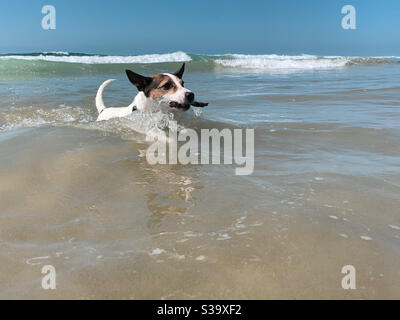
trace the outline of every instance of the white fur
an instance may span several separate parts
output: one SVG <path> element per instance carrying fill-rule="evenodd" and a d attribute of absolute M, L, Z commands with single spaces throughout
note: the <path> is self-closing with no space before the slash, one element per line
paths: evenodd
<path fill-rule="evenodd" d="M 96 105 L 99 115 L 96 121 L 103 121 L 118 117 L 124 117 L 129 115 L 136 109 L 142 112 L 155 112 L 159 111 L 166 112 L 170 111 L 169 102 L 175 101 L 181 104 L 185 104 L 185 93 L 191 91 L 181 86 L 177 77 L 171 74 L 165 73 L 174 82 L 178 89 L 174 94 L 168 94 L 159 99 L 154 100 L 145 96 L 145 94 L 141 91 L 137 94 L 132 103 L 126 107 L 112 107 L 108 108 L 104 105 L 103 96 L 104 89 L 116 79 L 111 79 L 104 82 L 99 88 L 96 97 Z"/>
<path fill-rule="evenodd" d="M 106 109 L 106 106 L 104 104 L 102 96 L 104 89 L 111 83 L 115 81 L 115 79 L 110 79 L 106 81 L 99 87 L 95 100 L 97 109 L 99 114 L 105 109 Z"/>
<path fill-rule="evenodd" d="M 130 115 L 135 109 L 142 111 L 150 111 L 160 110 L 159 103 L 151 99 L 147 98 L 143 92 L 139 92 L 136 96 L 131 104 L 126 107 L 113 107 L 107 108 L 104 104 L 102 96 L 105 88 L 116 79 L 111 79 L 104 82 L 99 88 L 96 97 L 96 105 L 99 115 L 96 121 L 102 121 L 112 119 L 112 118 L 123 117 Z"/>

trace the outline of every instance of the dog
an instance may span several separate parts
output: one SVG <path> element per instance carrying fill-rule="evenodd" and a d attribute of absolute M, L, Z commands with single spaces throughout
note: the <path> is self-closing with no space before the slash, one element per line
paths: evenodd
<path fill-rule="evenodd" d="M 99 88 L 95 99 L 96 105 L 99 115 L 96 121 L 102 121 L 120 117 L 125 117 L 136 111 L 147 112 L 168 112 L 172 109 L 183 111 L 187 111 L 191 105 L 197 107 L 204 107 L 209 104 L 195 101 L 195 96 L 192 91 L 184 87 L 183 74 L 185 70 L 185 62 L 178 71 L 173 74 L 167 73 L 159 73 L 149 77 L 143 76 L 127 69 L 126 73 L 129 80 L 139 91 L 131 104 L 126 107 L 112 107 L 108 108 L 104 105 L 103 98 L 104 89 L 116 79 L 111 79 L 104 82 Z"/>

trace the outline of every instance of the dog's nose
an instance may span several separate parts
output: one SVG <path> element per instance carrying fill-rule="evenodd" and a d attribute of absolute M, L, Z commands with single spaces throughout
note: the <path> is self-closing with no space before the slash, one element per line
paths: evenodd
<path fill-rule="evenodd" d="M 186 98 L 190 103 L 194 101 L 194 97 L 195 97 L 193 92 L 186 92 L 185 95 Z"/>

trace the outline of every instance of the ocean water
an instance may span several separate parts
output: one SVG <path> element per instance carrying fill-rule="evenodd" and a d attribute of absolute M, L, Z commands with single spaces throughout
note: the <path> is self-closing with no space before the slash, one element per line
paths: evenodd
<path fill-rule="evenodd" d="M 400 298 L 400 57 L 353 57 L 301 55 L 198 55 L 181 52 L 126 57 L 55 52 L 51 53 L 3 54 L 0 58 L 0 298 L 62 298 L 199 299 Z M 255 129 L 255 169 L 252 175 L 236 177 L 233 165 L 149 165 L 144 155 L 149 143 L 139 129 L 163 125 L 175 119 L 181 126 L 198 130 L 202 128 Z M 184 60 L 187 64 L 184 84 L 195 93 L 198 100 L 209 102 L 209 106 L 203 109 L 193 108 L 183 115 L 135 115 L 96 124 L 97 112 L 93 101 L 98 87 L 105 79 L 118 79 L 106 89 L 104 97 L 107 106 L 127 106 L 138 92 L 126 78 L 124 70 L 128 68 L 142 74 L 177 71 Z M 48 291 L 41 289 L 41 267 L 52 264 L 57 270 L 57 289 Z M 344 290 L 341 285 L 344 265 L 353 265 L 357 273 L 357 290 Z"/>

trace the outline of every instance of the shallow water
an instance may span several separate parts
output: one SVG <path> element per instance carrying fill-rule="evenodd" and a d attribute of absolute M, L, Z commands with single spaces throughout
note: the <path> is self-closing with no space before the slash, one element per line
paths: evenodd
<path fill-rule="evenodd" d="M 106 90 L 105 101 L 108 106 L 123 106 L 130 103 L 136 92 L 125 78 L 123 70 L 128 67 L 147 74 L 178 69 L 177 62 L 142 65 L 98 65 L 70 64 L 61 75 L 33 68 L 24 79 L 20 71 L 0 75 L 0 298 L 88 298 L 183 299 L 220 298 L 225 299 L 308 298 L 400 298 L 400 107 L 399 65 L 395 63 L 337 66 L 333 68 L 233 69 L 239 62 L 231 63 L 226 70 L 208 63 L 204 72 L 193 60 L 187 64 L 185 84 L 197 94 L 199 101 L 210 101 L 210 106 L 194 114 L 192 110 L 178 123 L 189 128 L 255 128 L 255 172 L 248 176 L 236 176 L 232 165 L 149 165 L 143 154 L 150 143 L 135 129 L 166 120 L 162 115 L 154 115 L 151 119 L 139 116 L 95 124 L 94 96 L 101 81 L 110 78 L 118 79 Z M 52 291 L 41 290 L 41 267 L 50 264 L 57 269 L 57 289 Z M 354 265 L 357 271 L 357 290 L 343 290 L 341 269 L 344 265 Z"/>

